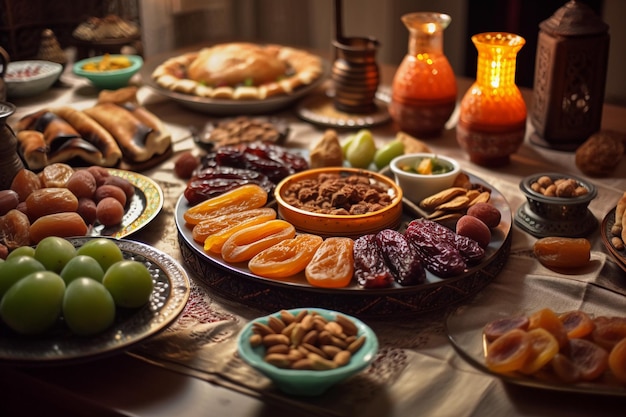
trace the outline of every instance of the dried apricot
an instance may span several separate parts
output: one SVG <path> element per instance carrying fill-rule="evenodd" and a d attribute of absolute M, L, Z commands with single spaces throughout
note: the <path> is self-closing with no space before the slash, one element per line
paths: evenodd
<path fill-rule="evenodd" d="M 559 380 L 566 383 L 572 383 L 576 382 L 580 380 L 580 370 L 566 355 L 561 353 L 557 353 L 552 359 L 550 363 L 552 370 Z"/>
<path fill-rule="evenodd" d="M 62 163 L 54 163 L 44 167 L 44 168 L 39 174 L 40 181 L 43 187 L 65 187 L 67 182 L 71 176 L 74 172 L 74 170 L 70 165 Z"/>
<path fill-rule="evenodd" d="M 353 252 L 354 242 L 351 238 L 335 237 L 328 237 L 318 248 L 313 257 L 305 269 L 305 276 L 310 285 L 319 287 L 330 288 L 338 288 L 347 286 L 352 279 L 354 271 L 354 257 Z"/>
<path fill-rule="evenodd" d="M 519 329 L 513 329 L 503 335 L 487 346 L 486 355 L 486 364 L 488 368 L 495 372 L 503 373 L 504 372 L 512 372 L 520 370 L 531 353 L 531 339 L 527 332 Z"/>
<path fill-rule="evenodd" d="M 25 169 L 21 169 L 14 177 L 11 184 L 10 189 L 16 192 L 19 197 L 19 201 L 25 201 L 28 196 L 35 190 L 40 189 L 42 186 L 41 181 L 38 175 L 32 171 Z"/>
<path fill-rule="evenodd" d="M 583 338 L 589 335 L 595 327 L 593 321 L 589 315 L 580 310 L 573 310 L 559 315 L 559 319 L 562 323 L 567 334 L 568 338 Z"/>
<path fill-rule="evenodd" d="M 33 191 L 27 198 L 25 202 L 28 216 L 31 222 L 45 215 L 64 212 L 76 211 L 78 207 L 78 199 L 71 191 L 66 188 L 60 187 L 50 187 L 48 188 L 43 188 Z"/>
<path fill-rule="evenodd" d="M 188 209 L 183 215 L 185 222 L 191 225 L 194 225 L 205 219 L 222 215 L 261 207 L 265 205 L 267 201 L 267 192 L 262 188 L 255 184 L 246 184 L 204 201 Z"/>
<path fill-rule="evenodd" d="M 552 237 L 546 237 L 537 240 L 533 247 L 534 254 L 537 258 L 544 266 L 552 268 L 578 268 L 586 266 L 589 262 L 590 258 L 591 245 L 588 239 L 582 238 Z"/>
<path fill-rule="evenodd" d="M 265 209 L 262 214 L 231 224 L 215 233 L 212 234 L 207 237 L 204 242 L 204 250 L 208 252 L 212 252 L 216 254 L 221 254 L 222 248 L 226 240 L 233 234 L 238 231 L 254 225 L 260 224 L 273 219 L 277 216 L 275 212 L 272 208 L 271 211 Z"/>
<path fill-rule="evenodd" d="M 527 330 L 529 323 L 528 317 L 524 316 L 517 316 L 513 317 L 508 317 L 494 320 L 487 324 L 483 329 L 483 334 L 489 342 L 493 341 L 507 332 L 513 329 Z"/>
<path fill-rule="evenodd" d="M 19 195 L 13 190 L 8 189 L 6 190 L 0 190 L 0 216 L 4 215 L 13 209 L 17 208 L 19 201 Z"/>
<path fill-rule="evenodd" d="M 126 206 L 127 200 L 127 196 L 125 192 L 119 187 L 115 185 L 109 184 L 104 184 L 97 187 L 93 196 L 96 203 L 97 203 L 107 197 L 114 198 L 119 201 L 122 206 Z"/>
<path fill-rule="evenodd" d="M 241 262 L 249 260 L 262 250 L 266 249 L 283 240 L 295 237 L 295 227 L 288 222 L 278 219 L 274 219 L 255 225 L 240 230 L 231 235 L 224 243 L 221 250 L 222 258 L 228 262 Z"/>
<path fill-rule="evenodd" d="M 591 334 L 591 339 L 596 343 L 608 350 L 610 350 L 620 341 L 624 338 L 626 338 L 626 318 L 620 317 L 598 317 L 593 320 L 595 327 Z"/>
<path fill-rule="evenodd" d="M 32 243 L 36 244 L 45 237 L 52 236 L 66 237 L 75 236 L 82 236 L 86 234 L 88 227 L 78 213 L 74 212 L 65 212 L 46 215 L 39 218 L 30 225 L 30 236 Z"/>
<path fill-rule="evenodd" d="M 30 236 L 30 222 L 27 216 L 19 210 L 13 209 L 0 218 L 0 222 L 1 240 L 5 246 L 11 249 L 32 244 L 31 243 Z"/>
<path fill-rule="evenodd" d="M 321 244 L 323 240 L 320 236 L 309 234 L 300 234 L 291 239 L 284 240 L 273 246 L 260 252 L 248 262 L 248 266 L 251 272 L 258 275 L 269 278 L 283 278 L 291 276 L 304 270 L 313 257 L 316 251 Z"/>
<path fill-rule="evenodd" d="M 105 197 L 97 203 L 96 208 L 96 217 L 99 222 L 105 226 L 114 226 L 119 224 L 122 222 L 124 214 L 124 208 L 120 202 L 116 198 L 110 197 Z"/>
<path fill-rule="evenodd" d="M 576 365 L 580 372 L 580 379 L 586 381 L 591 381 L 597 378 L 608 369 L 608 358 L 609 354 L 606 350 L 592 342 L 585 339 L 570 339 L 568 349 L 568 356 L 572 362 Z"/>
<path fill-rule="evenodd" d="M 626 383 L 626 338 L 624 338 L 614 346 L 609 355 L 608 361 L 610 370 L 614 374 L 616 378 L 622 382 Z"/>
<path fill-rule="evenodd" d="M 273 208 L 265 207 L 241 211 L 206 219 L 193 226 L 192 231 L 192 238 L 197 242 L 203 244 L 209 236 L 219 232 L 229 227 L 255 217 L 261 216 L 268 220 L 276 218 L 276 212 Z"/>
<path fill-rule="evenodd" d="M 558 315 L 552 310 L 548 308 L 544 308 L 533 313 L 529 317 L 529 323 L 528 330 L 539 328 L 543 328 L 552 334 L 558 342 L 560 349 L 567 345 L 568 338 L 563 324 L 559 319 Z"/>
<path fill-rule="evenodd" d="M 71 177 L 67 180 L 66 186 L 77 198 L 84 197 L 92 198 L 96 190 L 96 180 L 90 172 L 86 170 L 80 170 L 74 172 Z"/>
<path fill-rule="evenodd" d="M 530 346 L 531 352 L 521 368 L 520 367 L 520 372 L 527 374 L 532 374 L 538 371 L 551 361 L 554 356 L 559 352 L 559 345 L 557 339 L 548 331 L 542 328 L 538 328 L 528 331 L 527 333 L 530 338 Z"/>

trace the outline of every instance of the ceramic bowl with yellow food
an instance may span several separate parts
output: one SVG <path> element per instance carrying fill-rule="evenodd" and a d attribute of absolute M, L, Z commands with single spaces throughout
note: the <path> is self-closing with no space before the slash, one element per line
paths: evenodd
<path fill-rule="evenodd" d="M 238 354 L 245 362 L 269 378 L 282 391 L 290 395 L 307 396 L 318 396 L 331 389 L 335 385 L 363 371 L 375 359 L 379 345 L 375 332 L 366 324 L 358 319 L 336 311 L 318 308 L 297 308 L 299 309 L 284 310 L 253 320 L 244 327 L 238 338 Z M 333 334 L 345 343 L 328 341 L 318 336 L 315 341 L 308 343 L 311 352 L 322 351 L 323 355 L 300 355 L 299 359 L 293 356 L 288 360 L 288 353 L 270 354 L 281 349 L 272 348 L 272 352 L 268 352 L 270 343 L 277 346 L 281 341 L 270 339 L 286 338 L 293 348 L 294 343 L 301 346 L 303 342 L 297 342 L 298 337 L 291 334 L 298 330 L 292 330 L 289 337 L 285 334 L 271 336 L 265 341 L 268 334 L 263 331 L 271 326 L 285 326 L 287 321 L 297 317 L 301 329 L 305 328 L 307 321 L 320 321 L 325 324 L 332 323 Z M 289 344 L 283 347 L 289 350 Z"/>
<path fill-rule="evenodd" d="M 111 54 L 105 54 L 105 55 L 88 58 L 79 61 L 74 64 L 73 69 L 74 74 L 89 79 L 93 85 L 99 89 L 105 89 L 114 90 L 127 86 L 131 78 L 140 70 L 143 65 L 143 60 L 141 56 L 135 55 Z"/>
<path fill-rule="evenodd" d="M 455 159 L 442 155 L 430 153 L 413 153 L 401 155 L 395 158 L 391 161 L 389 167 L 394 177 L 396 182 L 403 192 L 405 197 L 410 201 L 417 204 L 426 197 L 433 195 L 452 186 L 461 170 L 460 165 Z"/>
<path fill-rule="evenodd" d="M 303 171 L 287 177 L 278 184 L 274 192 L 279 217 L 291 223 L 299 232 L 316 234 L 323 237 L 334 236 L 356 237 L 376 232 L 388 228 L 394 229 L 400 224 L 403 208 L 402 202 L 403 196 L 402 189 L 389 177 L 372 171 L 342 167 L 326 167 Z"/>

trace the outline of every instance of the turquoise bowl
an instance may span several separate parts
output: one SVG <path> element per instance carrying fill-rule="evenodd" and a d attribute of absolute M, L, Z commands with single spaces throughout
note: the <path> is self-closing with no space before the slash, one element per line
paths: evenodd
<path fill-rule="evenodd" d="M 90 62 L 100 62 L 105 56 L 98 56 L 84 59 L 77 62 L 73 65 L 73 70 L 74 74 L 87 78 L 96 88 L 101 89 L 115 90 L 127 86 L 130 80 L 141 68 L 143 64 L 143 60 L 141 56 L 135 55 L 122 55 L 110 54 L 111 58 L 125 56 L 132 62 L 130 66 L 122 69 L 101 71 L 87 71 L 82 68 Z"/>
<path fill-rule="evenodd" d="M 364 370 L 374 359 L 378 351 L 378 340 L 373 330 L 367 325 L 358 319 L 343 313 L 319 308 L 299 308 L 287 310 L 296 316 L 302 309 L 311 312 L 316 312 L 328 320 L 333 320 L 340 314 L 350 319 L 357 327 L 358 331 L 357 336 L 365 335 L 366 340 L 363 346 L 352 355 L 350 362 L 343 366 L 328 370 L 299 370 L 279 368 L 264 361 L 265 347 L 261 346 L 253 347 L 249 341 L 253 333 L 254 322 L 260 322 L 267 325 L 269 321 L 269 315 L 258 318 L 248 323 L 241 331 L 238 338 L 238 353 L 243 360 L 272 380 L 277 388 L 287 394 L 298 396 L 317 396 L 322 394 L 334 385 Z M 280 311 L 270 315 L 280 318 Z"/>

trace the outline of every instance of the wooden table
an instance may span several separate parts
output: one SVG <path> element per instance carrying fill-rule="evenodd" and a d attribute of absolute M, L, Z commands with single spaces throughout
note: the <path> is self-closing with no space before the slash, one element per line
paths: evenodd
<path fill-rule="evenodd" d="M 235 416 L 308 415 L 303 409 L 221 383 L 216 383 L 165 368 L 124 354 L 76 365 L 19 369 L 5 367 L 0 373 L 0 415 L 90 415 L 167 416 L 230 415 Z M 623 415 L 624 403 L 621 398 L 590 398 L 503 385 L 496 379 L 479 373 L 459 359 L 438 335 L 435 342 L 405 346 L 399 343 L 394 349 L 410 358 L 419 356 L 419 369 L 410 367 L 397 375 L 400 380 L 425 380 L 404 393 L 396 380 L 384 400 L 374 401 L 362 414 L 391 416 L 416 415 L 467 415 L 548 416 Z M 574 155 L 533 146 L 527 141 L 513 157 L 509 166 L 492 170 L 472 164 L 456 144 L 453 124 L 442 136 L 427 142 L 436 151 L 457 158 L 464 169 L 484 179 L 504 194 L 513 211 L 526 201 L 518 188 L 519 180 L 529 174 L 547 170 L 580 175 L 574 163 Z M 161 247 L 175 237 L 165 234 L 175 202 L 185 184 L 173 176 L 173 162 L 179 153 L 194 147 L 189 137 L 189 125 L 202 126 L 208 119 L 207 115 L 191 112 L 143 87 L 140 91 L 140 100 L 164 121 L 172 133 L 175 145 L 173 158 L 145 173 L 168 187 L 164 209 L 150 231 L 141 231 L 133 238 Z M 66 72 L 64 78 L 71 88 L 52 90 L 42 97 L 16 103 L 19 107 L 15 118 L 46 105 L 61 103 L 84 106 L 94 102 L 95 90 Z M 589 208 L 600 221 L 626 189 L 626 157 L 611 177 L 591 180 L 600 188 L 598 197 Z M 323 130 L 299 121 L 288 108 L 282 115 L 293 121 L 294 143 L 307 147 L 322 135 Z M 606 105 L 602 126 L 626 134 L 626 108 Z M 511 252 L 521 256 L 528 253 L 535 239 L 514 226 Z M 393 123 L 371 128 L 377 141 L 382 144 L 395 136 Z M 590 236 L 597 257 L 607 257 L 597 232 Z M 388 85 L 395 69 L 383 66 L 383 85 Z M 459 79 L 459 98 L 473 80 Z M 506 270 L 507 274 L 527 275 L 530 271 Z M 441 385 L 434 389 L 428 385 L 429 379 Z M 530 106 L 531 91 L 523 91 Z M 434 358 L 441 353 L 443 358 Z"/>

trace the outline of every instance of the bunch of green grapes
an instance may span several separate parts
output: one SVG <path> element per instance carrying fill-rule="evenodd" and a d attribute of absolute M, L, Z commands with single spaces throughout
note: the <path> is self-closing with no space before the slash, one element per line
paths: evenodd
<path fill-rule="evenodd" d="M 0 317 L 5 324 L 16 332 L 25 335 L 43 334 L 62 318 L 72 332 L 79 335 L 91 335 L 99 333 L 110 327 L 114 322 L 117 308 L 137 308 L 147 303 L 153 290 L 153 280 L 150 272 L 145 265 L 137 261 L 124 259 L 122 252 L 114 241 L 106 238 L 96 238 L 77 248 L 69 241 L 60 237 L 52 236 L 39 241 L 36 247 L 24 246 L 17 248 L 10 253 L 5 261 L 0 260 Z"/>

